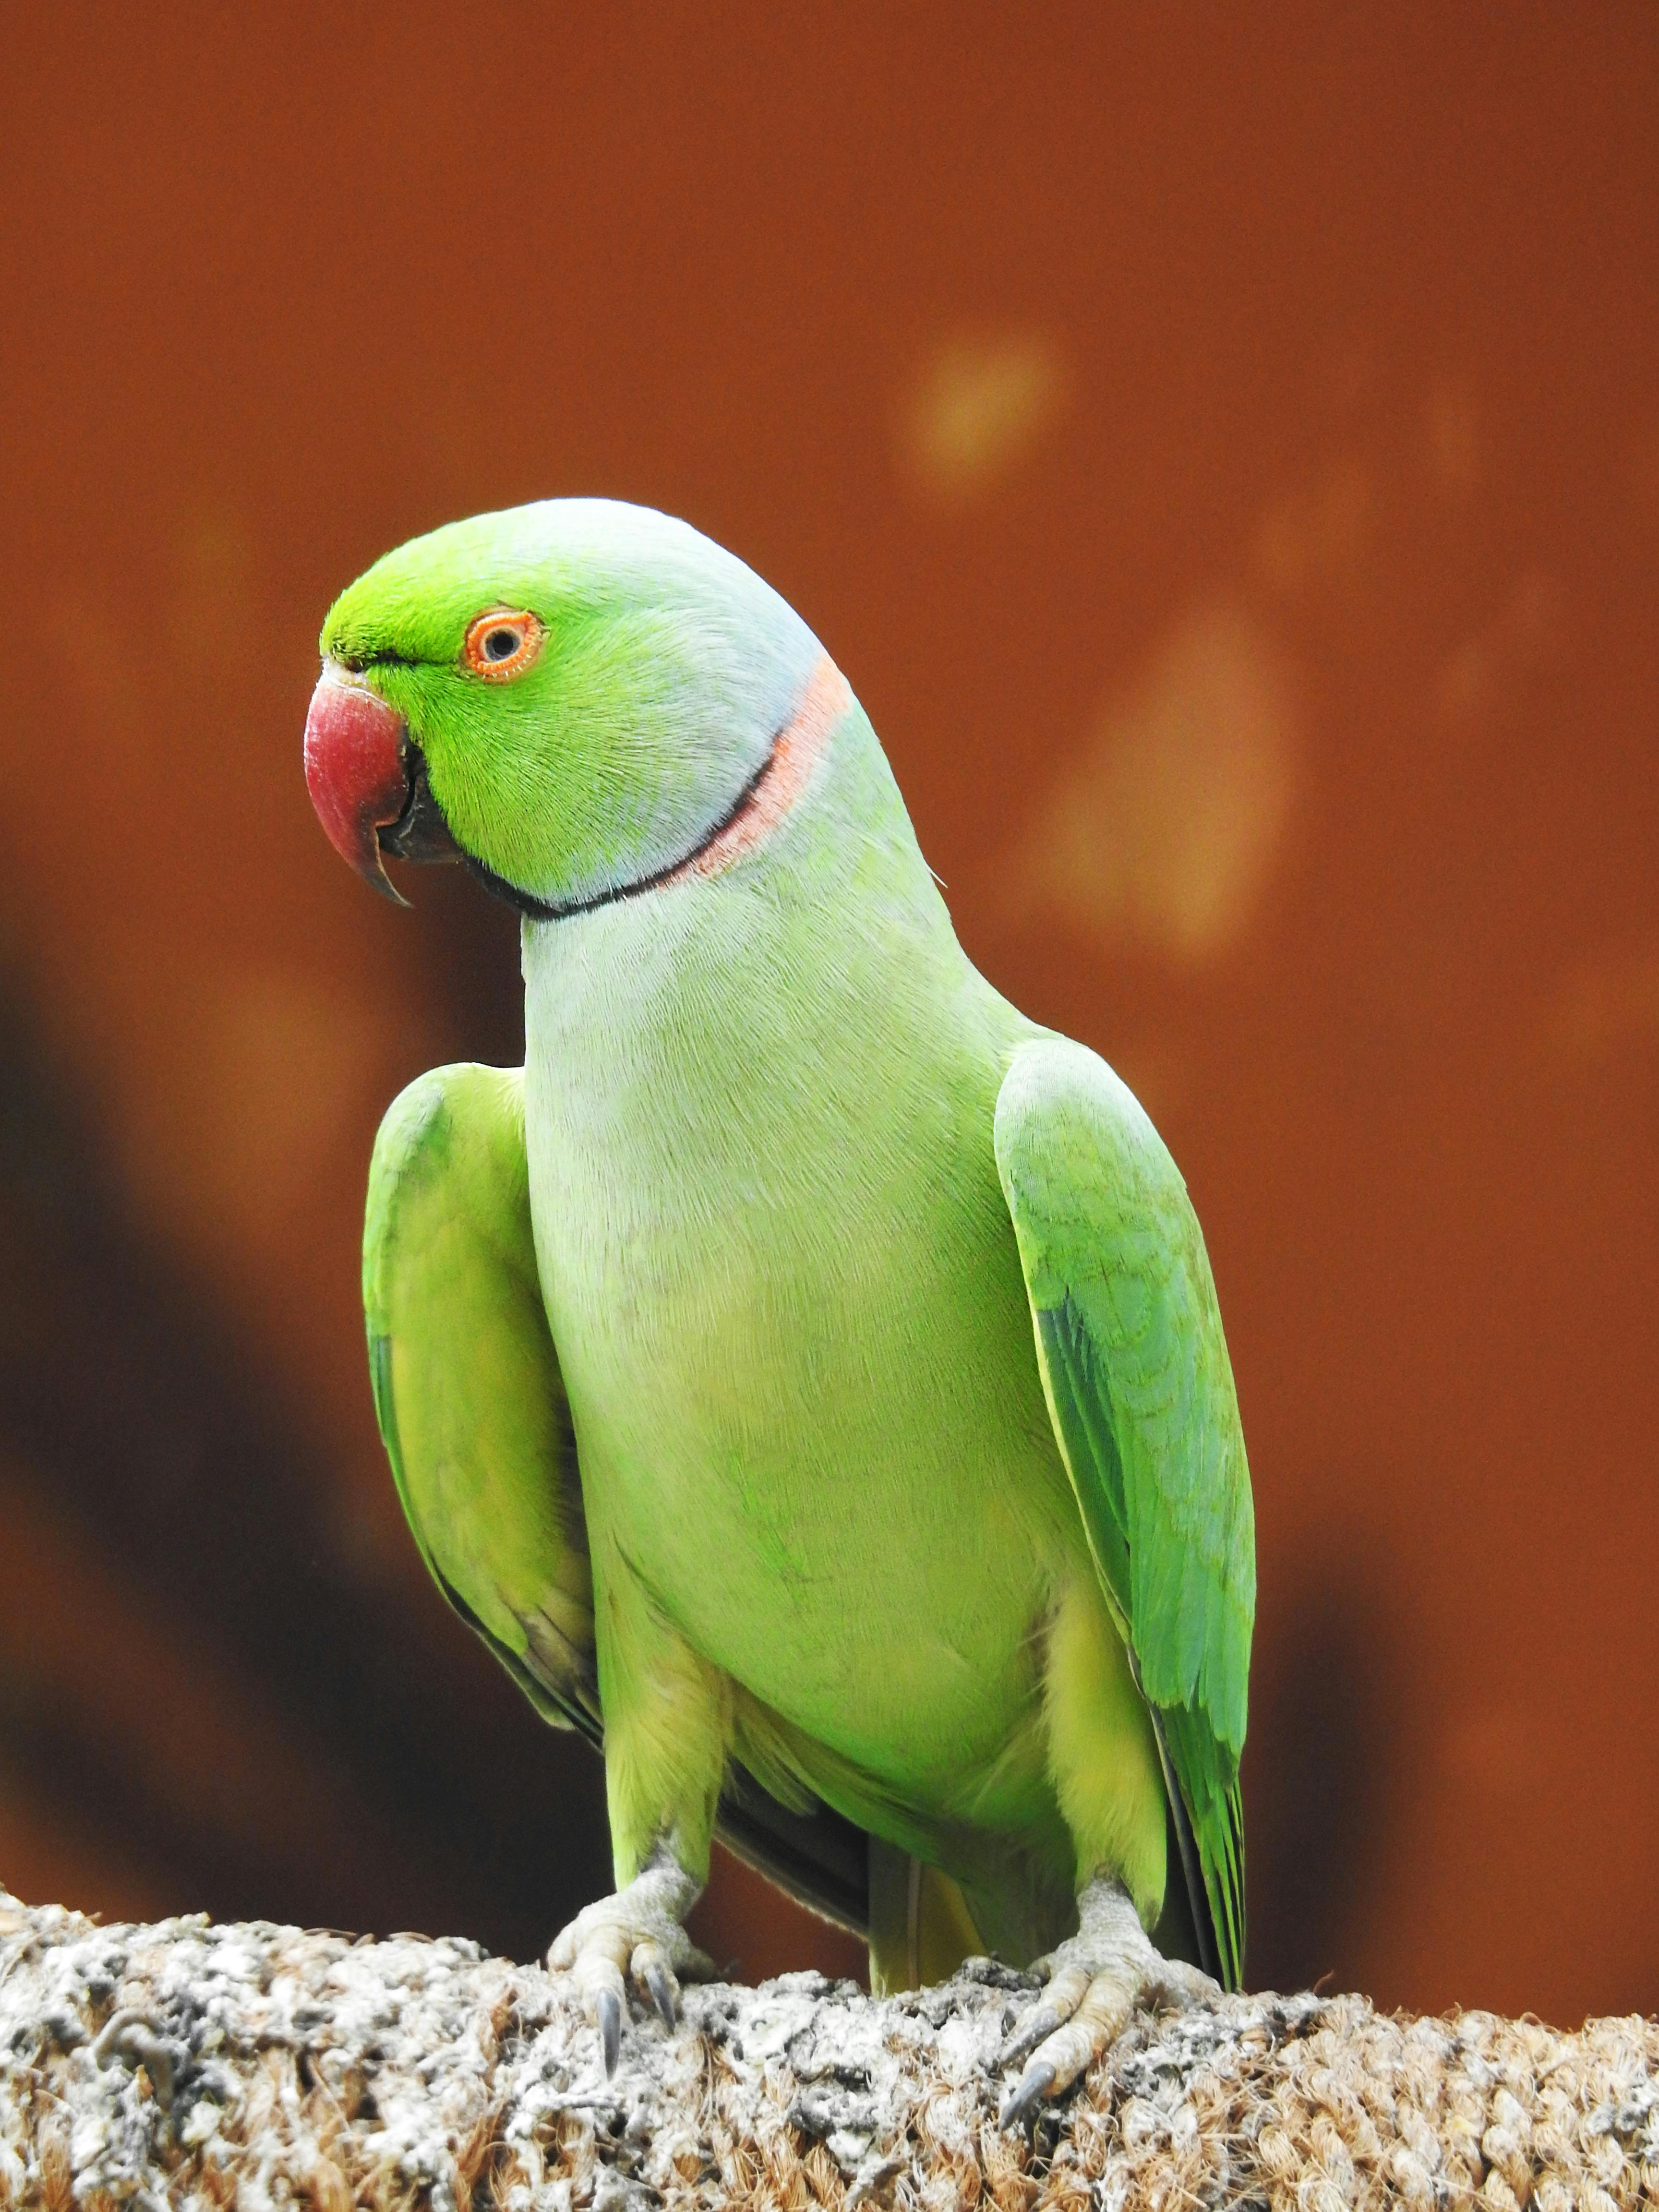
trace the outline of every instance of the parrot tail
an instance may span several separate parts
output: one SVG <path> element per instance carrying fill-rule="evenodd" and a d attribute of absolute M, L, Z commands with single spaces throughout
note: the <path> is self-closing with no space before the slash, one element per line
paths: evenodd
<path fill-rule="evenodd" d="M 872 1835 L 869 1838 L 869 1971 L 872 1992 L 882 1996 L 937 1984 L 949 1978 L 966 1958 L 984 1954 L 986 1948 L 958 1883 L 939 1869 Z"/>

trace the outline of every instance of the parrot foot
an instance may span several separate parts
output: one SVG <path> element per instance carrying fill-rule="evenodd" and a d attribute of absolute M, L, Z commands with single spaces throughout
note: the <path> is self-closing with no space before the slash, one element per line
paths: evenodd
<path fill-rule="evenodd" d="M 618 2061 L 629 1980 L 648 2000 L 668 2028 L 678 2024 L 681 1979 L 714 1979 L 715 1966 L 687 1936 L 682 1923 L 701 1889 L 665 1851 L 659 1854 L 626 1887 L 585 1908 L 556 1937 L 547 1956 L 551 1971 L 573 1973 L 589 2019 L 599 2035 L 605 2075 L 613 2075 Z"/>
<path fill-rule="evenodd" d="M 1186 1962 L 1167 1960 L 1152 1946 L 1124 1886 L 1113 1879 L 1091 1882 L 1079 1897 L 1080 1932 L 1033 1966 L 1048 1981 L 1047 1991 L 1018 2023 L 1000 2056 L 1003 2066 L 1027 2058 L 1020 2080 L 1000 2106 L 999 2124 L 1005 2129 L 1025 2123 L 1042 2099 L 1060 2094 L 1109 2047 L 1138 2006 L 1156 1996 L 1191 2005 L 1218 1995 L 1218 1984 Z"/>

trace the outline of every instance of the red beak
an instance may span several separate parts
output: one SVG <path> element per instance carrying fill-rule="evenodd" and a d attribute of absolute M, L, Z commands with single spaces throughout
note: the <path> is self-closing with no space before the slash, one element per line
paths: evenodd
<path fill-rule="evenodd" d="M 305 775 L 313 805 L 331 843 L 370 885 L 399 905 L 406 904 L 386 875 L 377 832 L 398 821 L 410 800 L 404 745 L 405 724 L 392 708 L 332 660 L 325 661 L 307 714 L 304 744 Z"/>

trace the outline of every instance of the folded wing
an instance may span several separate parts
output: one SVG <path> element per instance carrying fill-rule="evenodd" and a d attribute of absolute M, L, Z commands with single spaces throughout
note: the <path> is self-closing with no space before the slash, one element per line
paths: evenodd
<path fill-rule="evenodd" d="M 1005 1079 L 995 1110 L 995 1152 L 1024 1271 L 1046 1396 L 1103 1590 L 1156 1723 L 1192 1911 L 1207 1967 L 1231 1988 L 1241 1985 L 1244 1948 L 1243 1840 L 1237 1768 L 1244 1739 L 1255 1589 L 1253 1507 L 1234 1386 L 1209 1265 L 1195 1216 L 1175 1164 L 1133 1095 L 1098 1056 L 1065 1039 L 1042 1038 L 1020 1048 Z"/>

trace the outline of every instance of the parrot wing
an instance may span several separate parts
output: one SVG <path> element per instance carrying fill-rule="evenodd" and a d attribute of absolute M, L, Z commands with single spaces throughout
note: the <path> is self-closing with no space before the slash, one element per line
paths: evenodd
<path fill-rule="evenodd" d="M 1153 1718 L 1203 1964 L 1230 1988 L 1241 1987 L 1244 1944 L 1243 1842 L 1238 1768 L 1246 1727 L 1248 1671 L 1255 1603 L 1254 1515 L 1237 1399 L 1207 1255 L 1180 1171 L 1133 1096 L 1097 1054 L 1067 1040 L 1046 1036 L 1020 1047 L 1004 1079 L 994 1111 L 994 1151 L 1027 1285 L 1045 1394 L 1104 1595 Z"/>
<path fill-rule="evenodd" d="M 374 1407 L 401 1504 L 425 1562 L 448 1601 L 487 1643 L 545 1719 L 600 1741 L 591 1576 L 571 1418 L 543 1306 L 531 1225 L 520 1071 L 465 1065 L 432 1071 L 402 1093 L 384 1118 L 372 1158 L 365 1232 L 364 1298 Z"/>
<path fill-rule="evenodd" d="M 365 1228 L 364 1299 L 374 1407 L 400 1500 L 422 1558 L 449 1603 L 486 1643 L 544 1717 L 602 1747 L 591 1572 L 574 1425 L 542 1297 L 531 1217 L 521 1070 L 459 1064 L 423 1075 L 392 1104 L 374 1146 Z M 782 1806 L 741 1768 L 732 1767 L 720 1804 L 717 1832 L 734 1853 L 812 1909 L 861 1935 L 868 1926 L 868 1846 L 864 1833 L 824 1806 L 803 1811 Z"/>

